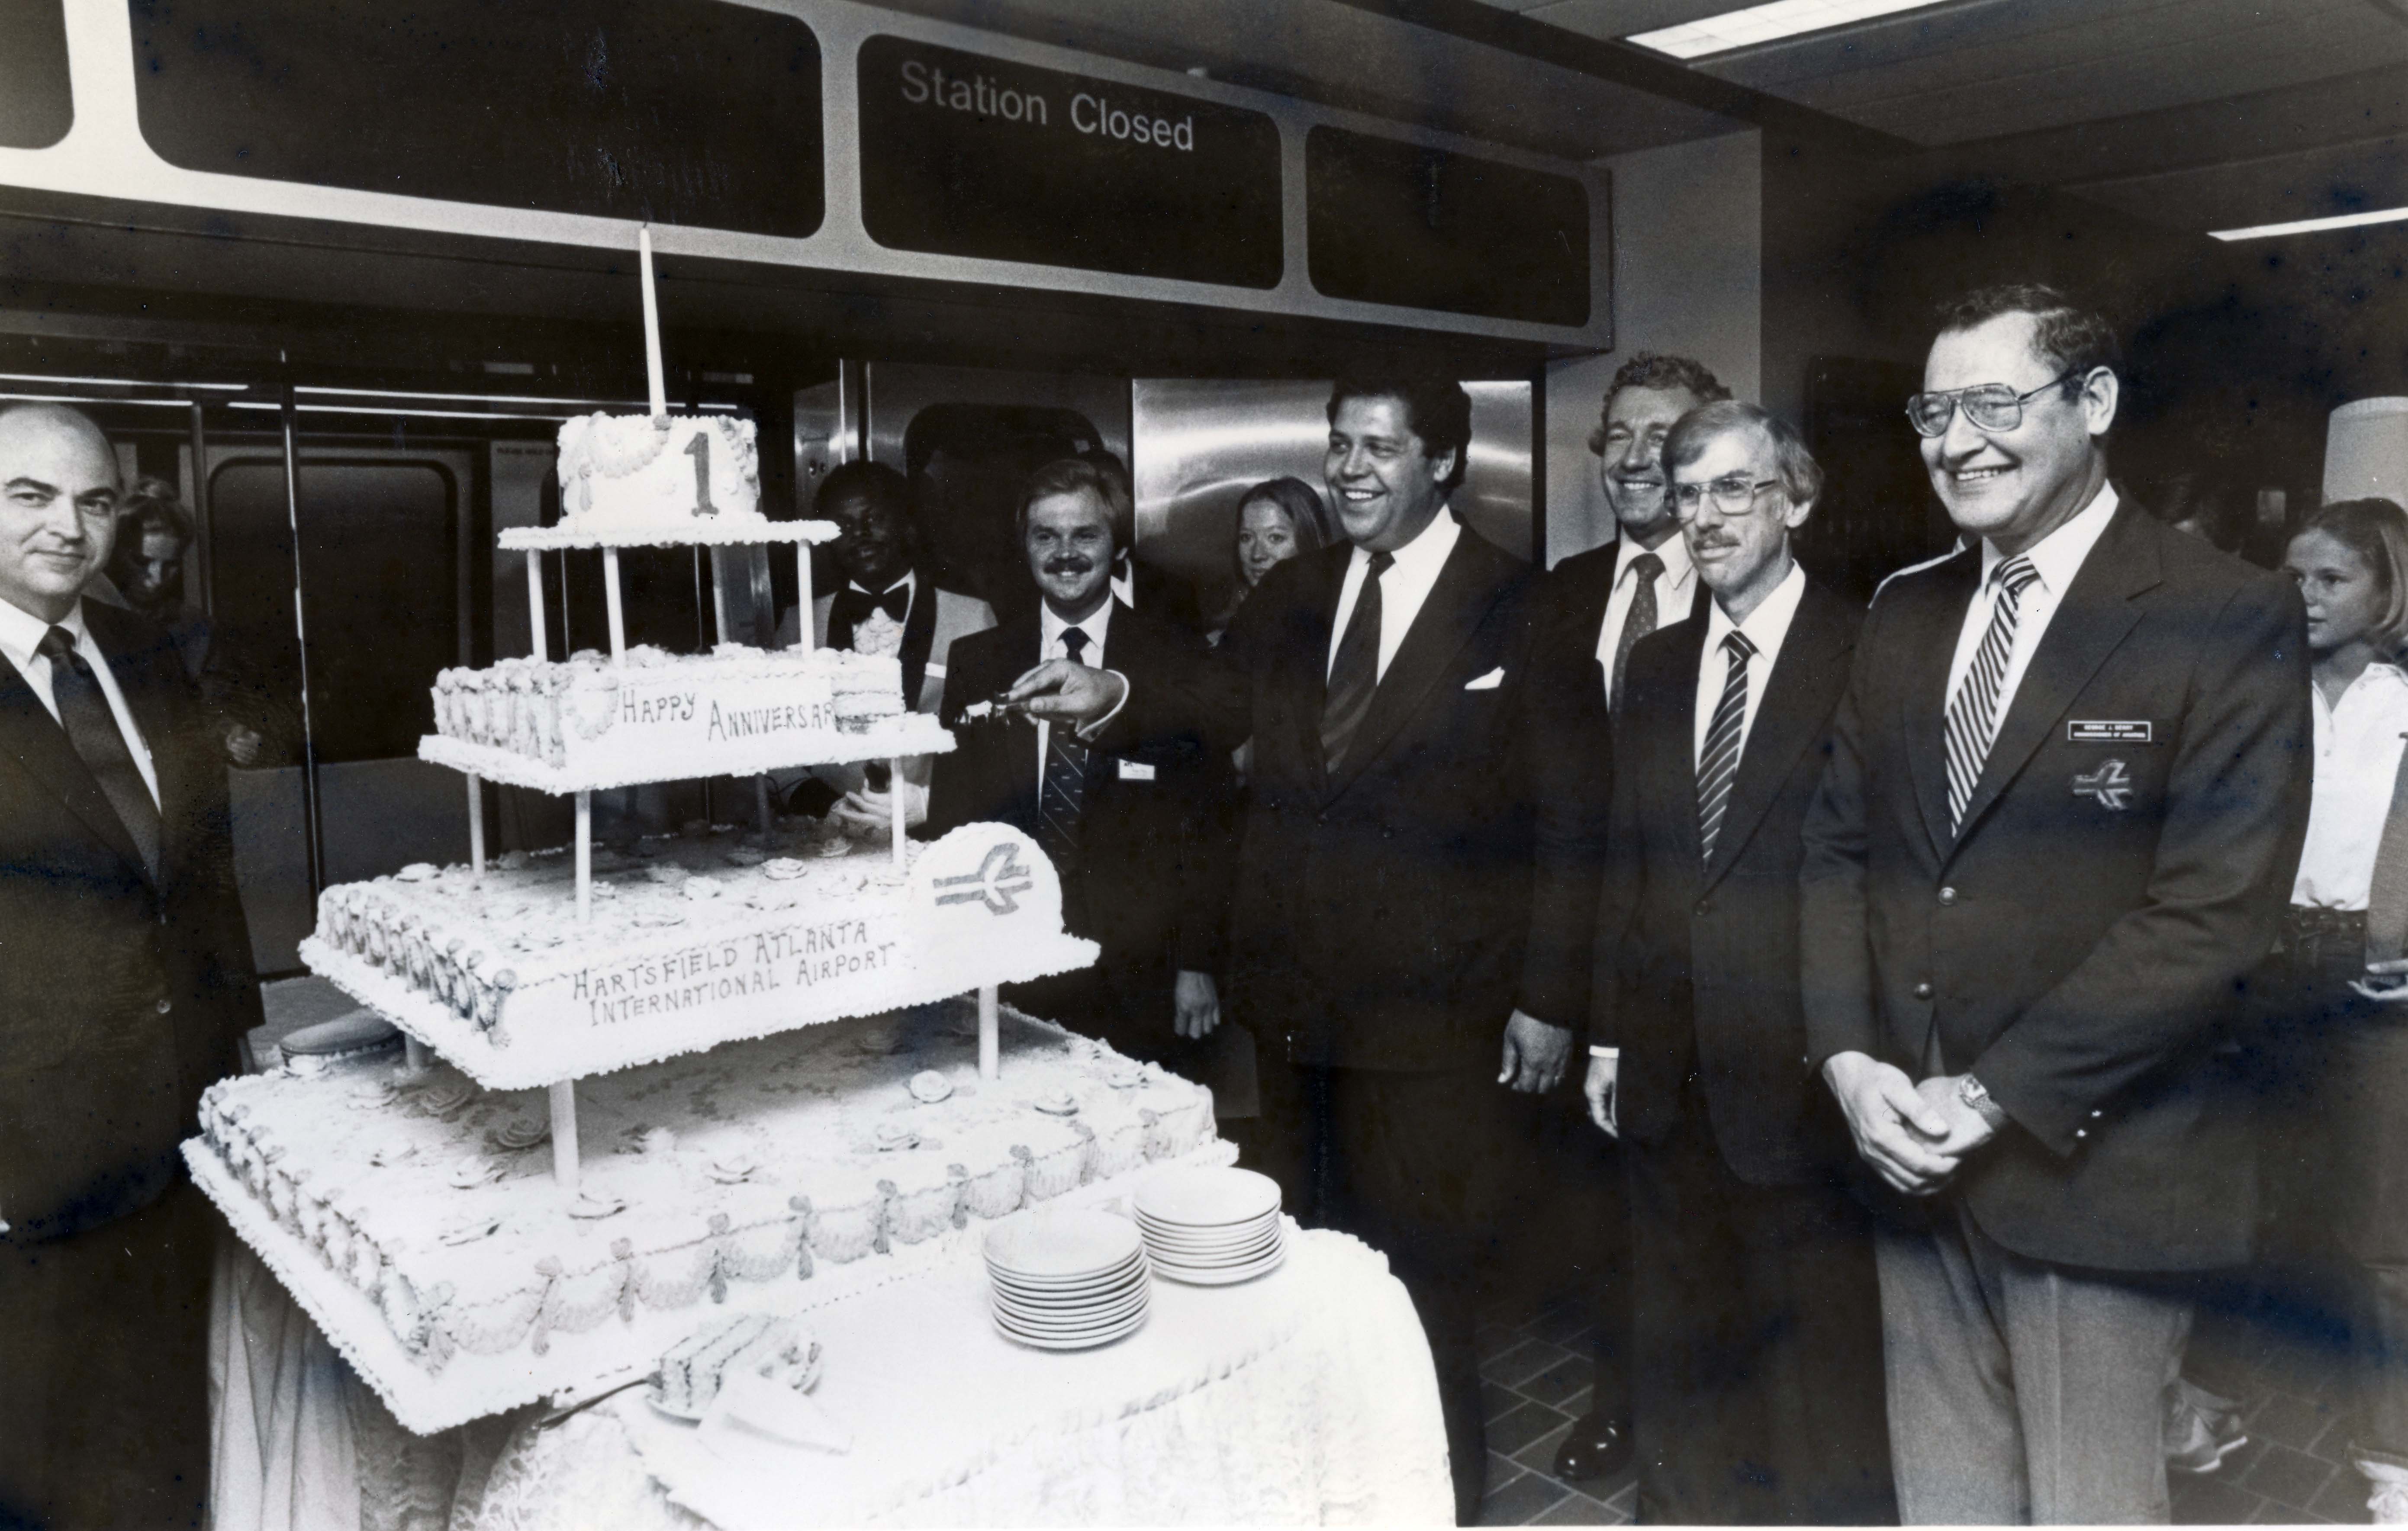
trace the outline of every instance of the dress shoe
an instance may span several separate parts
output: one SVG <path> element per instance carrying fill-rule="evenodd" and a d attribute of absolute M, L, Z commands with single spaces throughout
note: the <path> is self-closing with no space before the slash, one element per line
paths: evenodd
<path fill-rule="evenodd" d="M 1629 1466 L 1635 1452 L 1629 1422 L 1593 1412 L 1576 1421 L 1554 1459 L 1554 1475 L 1562 1481 L 1582 1482 L 1614 1477 Z"/>

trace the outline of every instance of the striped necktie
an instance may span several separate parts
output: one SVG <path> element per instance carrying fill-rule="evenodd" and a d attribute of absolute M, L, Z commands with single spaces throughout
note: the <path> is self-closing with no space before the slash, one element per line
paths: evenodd
<path fill-rule="evenodd" d="M 1089 752 L 1072 726 L 1058 722 L 1049 727 L 1039 804 L 1040 837 L 1044 850 L 1059 870 L 1065 870 L 1075 861 L 1080 846 L 1080 821 L 1083 807 Z M 1065 630 L 1060 639 L 1071 662 L 1080 663 L 1089 637 L 1075 625 Z"/>
<path fill-rule="evenodd" d="M 1979 780 L 1995 737 L 2000 694 L 2014 643 L 2022 593 L 2040 577 L 2028 559 L 2018 555 L 2000 564 L 1990 576 L 1996 590 L 1990 621 L 1971 665 L 1945 709 L 1944 737 L 1952 834 L 1961 832 L 1964 814 Z"/>
<path fill-rule="evenodd" d="M 1756 648 L 1743 634 L 1734 628 L 1721 644 L 1728 658 L 1722 693 L 1711 719 L 1698 766 L 1698 791 L 1702 864 L 1710 866 L 1741 757 L 1748 693 L 1748 664 Z"/>

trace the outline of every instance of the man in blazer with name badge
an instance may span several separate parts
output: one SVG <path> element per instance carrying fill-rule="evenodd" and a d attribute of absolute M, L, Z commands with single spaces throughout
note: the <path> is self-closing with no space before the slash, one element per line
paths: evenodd
<path fill-rule="evenodd" d="M 1066 458 L 1038 468 L 1025 490 L 1018 521 L 1040 607 L 955 641 L 939 716 L 957 739 L 954 751 L 935 757 L 927 837 L 981 820 L 1012 823 L 1036 838 L 1062 874 L 1067 928 L 1103 947 L 1096 966 L 1013 987 L 1014 1004 L 1211 1085 L 1225 1063 L 1217 980 L 1229 860 L 1226 800 L 1234 789 L 1227 753 L 1209 751 L 1198 736 L 1172 737 L 1118 753 L 1088 749 L 1070 729 L 991 707 L 1020 675 L 1047 659 L 1076 657 L 1122 671 L 1137 685 L 1167 684 L 1206 656 L 1201 638 L 1117 600 L 1110 584 L 1125 522 L 1113 513 L 1105 469 L 1091 460 Z"/>
<path fill-rule="evenodd" d="M 1812 1050 L 1869 1165 L 1923 1210 L 1922 1226 L 1876 1232 L 1900 1514 L 1912 1524 L 2167 1520 L 2162 1396 L 2187 1338 L 2193 1274 L 2246 1258 L 2256 1207 L 2247 1097 L 2217 1054 L 2240 980 L 2272 943 L 2305 832 L 2311 737 L 2303 609 L 2292 584 L 2158 523 L 2108 482 L 2105 441 L 2119 402 L 2114 336 L 2104 322 L 2046 286 L 1978 291 L 1944 308 L 1910 414 L 1932 483 L 1971 547 L 1887 580 L 1870 611 L 1834 735 L 1833 757 L 1804 830 L 1802 982 Z"/>
<path fill-rule="evenodd" d="M 1475 1297 L 1513 1195 L 1528 1189 L 1535 1169 L 1501 1084 L 1538 1094 L 1560 1081 L 1587 999 L 1604 816 L 1601 711 L 1574 705 L 1563 688 L 1589 685 L 1595 665 L 1542 651 L 1528 565 L 1485 542 L 1445 508 L 1463 476 L 1470 437 L 1469 398 L 1453 379 L 1372 376 L 1339 381 L 1329 403 L 1325 474 L 1348 542 L 1280 564 L 1263 579 L 1193 684 L 1155 684 L 1057 662 L 1021 677 L 1011 695 L 1034 713 L 1095 729 L 1100 746 L 1202 734 L 1215 750 L 1254 739 L 1254 768 L 1232 896 L 1227 968 L 1233 1010 L 1266 1041 L 1280 1037 L 1307 1109 L 1313 1205 L 1293 1211 L 1357 1234 L 1383 1252 L 1416 1303 L 1436 1363 L 1460 1516 L 1476 1517 L 1486 1459 L 1473 1319 Z"/>
<path fill-rule="evenodd" d="M 1674 515 L 1713 608 L 1635 646 L 1620 716 L 1585 1089 L 1593 1122 L 1619 1138 L 1630 1189 L 1633 1289 L 1632 1395 L 1642 1524 L 1881 1524 L 1894 1519 L 1883 1409 L 1878 1303 L 1866 1208 L 1850 1194 L 1854 1161 L 1836 1106 L 1812 1074 L 1798 989 L 1799 830 L 1828 756 L 1830 722 L 1844 686 L 1862 611 L 1809 579 L 1791 554 L 1791 536 L 1813 509 L 1823 475 L 1794 429 L 1754 406 L 1725 400 L 1684 413 L 1667 436 L 1662 452 Z"/>
<path fill-rule="evenodd" d="M 250 945 L 233 875 L 222 745 L 168 633 L 81 593 L 109 555 L 121 485 L 112 446 L 90 419 L 64 405 L 27 404 L 0 410 L 0 1525 L 197 1524 L 207 1509 L 208 1279 L 217 1219 L 186 1178 L 179 1151 L 205 1086 L 236 1068 L 236 1039 L 260 1020 Z"/>

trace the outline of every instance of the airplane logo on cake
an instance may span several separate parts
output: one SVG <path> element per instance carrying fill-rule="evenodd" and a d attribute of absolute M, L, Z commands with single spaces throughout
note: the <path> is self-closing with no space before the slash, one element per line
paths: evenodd
<path fill-rule="evenodd" d="M 1017 858 L 1017 846 L 1006 840 L 990 847 L 977 871 L 932 880 L 932 887 L 939 890 L 935 902 L 939 906 L 982 901 L 996 915 L 1010 914 L 1019 907 L 1017 895 L 1029 892 L 1033 886 L 1033 875 Z"/>

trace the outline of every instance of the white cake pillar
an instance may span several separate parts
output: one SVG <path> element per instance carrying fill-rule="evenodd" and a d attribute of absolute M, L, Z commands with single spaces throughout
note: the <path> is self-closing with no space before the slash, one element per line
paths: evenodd
<path fill-rule="evenodd" d="M 414 1037 L 405 1035 L 405 1068 L 407 1073 L 413 1076 L 424 1073 L 431 1066 L 431 1054 L 425 1044 Z"/>
<path fill-rule="evenodd" d="M 548 661 L 548 635 L 545 616 L 540 551 L 531 548 L 525 551 L 525 560 L 532 641 L 532 656 L 538 662 Z"/>
<path fill-rule="evenodd" d="M 560 1081 L 549 1086 L 549 1100 L 554 1182 L 564 1191 L 574 1193 L 578 1188 L 580 1174 L 579 1138 L 573 1081 Z"/>
<path fill-rule="evenodd" d="M 575 793 L 575 883 L 577 918 L 580 923 L 590 923 L 592 916 L 592 795 L 589 790 Z"/>
<path fill-rule="evenodd" d="M 773 833 L 773 818 L 769 780 L 767 774 L 755 777 L 754 781 L 759 831 L 764 842 L 769 841 Z"/>
<path fill-rule="evenodd" d="M 730 641 L 727 602 L 726 578 L 722 548 L 715 546 L 709 549 L 715 628 L 718 643 L 724 644 Z"/>
<path fill-rule="evenodd" d="M 982 1080 L 992 1081 L 999 1080 L 999 998 L 997 985 L 991 983 L 981 987 L 978 992 L 979 1037 L 979 1073 Z"/>
<path fill-rule="evenodd" d="M 612 660 L 616 664 L 624 659 L 625 646 L 624 611 L 620 579 L 618 550 L 615 546 L 605 546 L 602 550 L 609 641 Z"/>
<path fill-rule="evenodd" d="M 896 870 L 900 871 L 906 867 L 906 818 L 907 797 L 903 756 L 890 758 L 888 788 L 892 846 L 892 862 Z"/>
<path fill-rule="evenodd" d="M 469 839 L 472 872 L 480 880 L 485 869 L 486 852 L 481 794 L 481 779 L 474 773 L 465 773 L 469 821 Z"/>
<path fill-rule="evenodd" d="M 796 646 L 808 650 L 815 647 L 814 622 L 815 596 L 812 586 L 811 544 L 807 540 L 798 540 L 796 544 L 798 581 L 798 636 Z"/>

